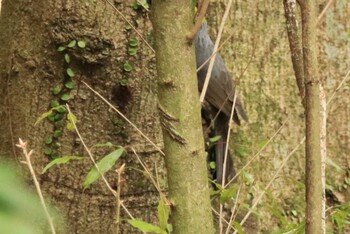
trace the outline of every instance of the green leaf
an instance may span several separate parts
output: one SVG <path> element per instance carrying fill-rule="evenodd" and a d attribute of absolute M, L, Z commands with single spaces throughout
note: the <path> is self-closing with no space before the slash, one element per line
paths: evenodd
<path fill-rule="evenodd" d="M 34 126 L 35 126 L 39 123 L 44 119 L 50 116 L 51 114 L 52 116 L 53 110 L 54 109 L 50 109 L 50 110 L 42 114 L 35 123 Z"/>
<path fill-rule="evenodd" d="M 64 57 L 64 58 L 66 62 L 66 63 L 70 63 L 71 59 L 70 61 L 70 57 L 69 54 L 65 54 Z"/>
<path fill-rule="evenodd" d="M 243 179 L 246 184 L 252 184 L 254 180 L 254 176 L 252 174 L 245 172 L 243 172 L 242 175 Z"/>
<path fill-rule="evenodd" d="M 77 122 L 77 117 L 71 112 L 69 112 L 67 116 L 67 121 L 68 121 L 67 125 L 67 129 L 71 131 L 74 131 L 75 129 L 75 125 Z"/>
<path fill-rule="evenodd" d="M 129 80 L 127 79 L 122 79 L 122 81 L 121 79 L 119 83 L 121 84 L 119 85 L 126 86 L 129 84 Z"/>
<path fill-rule="evenodd" d="M 210 163 L 209 161 L 209 168 L 211 169 L 215 169 L 216 168 L 216 164 L 215 161 L 211 161 Z"/>
<path fill-rule="evenodd" d="M 97 148 L 106 147 L 114 147 L 114 145 L 110 142 L 105 142 L 107 143 L 97 144 L 93 146 L 95 147 L 99 147 Z"/>
<path fill-rule="evenodd" d="M 132 47 L 137 47 L 139 44 L 139 40 L 137 38 L 133 38 L 129 40 L 129 45 Z"/>
<path fill-rule="evenodd" d="M 57 51 L 61 52 L 65 50 L 66 48 L 63 46 L 59 46 L 57 50 Z"/>
<path fill-rule="evenodd" d="M 130 63 L 126 62 L 127 63 L 124 63 L 123 67 L 124 71 L 128 72 L 132 71 L 133 67 Z"/>
<path fill-rule="evenodd" d="M 54 120 L 55 121 L 59 121 L 63 119 L 64 115 L 61 113 L 57 113 L 56 115 L 55 113 Z"/>
<path fill-rule="evenodd" d="M 221 138 L 221 136 L 215 136 L 211 138 L 209 138 L 209 142 L 211 143 L 215 143 L 219 141 Z"/>
<path fill-rule="evenodd" d="M 62 136 L 63 134 L 64 133 L 60 130 L 55 130 L 53 134 L 54 139 L 55 138 L 58 138 Z"/>
<path fill-rule="evenodd" d="M 233 221 L 232 224 L 233 228 L 234 227 L 238 234 L 244 234 L 243 229 L 244 228 L 240 225 L 241 224 L 235 221 Z"/>
<path fill-rule="evenodd" d="M 45 140 L 45 144 L 51 144 L 53 140 L 52 139 L 52 135 L 50 135 L 46 137 Z"/>
<path fill-rule="evenodd" d="M 62 88 L 60 86 L 56 86 L 52 89 L 52 93 L 55 95 L 59 94 L 61 92 Z"/>
<path fill-rule="evenodd" d="M 161 229 L 165 230 L 167 229 L 170 212 L 170 207 L 166 204 L 165 197 L 161 195 L 160 198 L 159 203 L 157 208 L 159 221 L 160 227 Z"/>
<path fill-rule="evenodd" d="M 67 109 L 62 105 L 58 105 L 60 106 L 57 106 L 54 108 L 53 109 L 60 113 L 66 113 L 67 111 Z"/>
<path fill-rule="evenodd" d="M 128 220 L 128 223 L 132 225 L 134 227 L 144 232 L 148 232 L 160 234 L 167 234 L 167 232 L 159 227 L 149 223 L 139 220 Z"/>
<path fill-rule="evenodd" d="M 67 68 L 66 72 L 68 76 L 72 78 L 72 76 L 73 78 L 75 74 L 74 73 L 72 69 L 71 68 Z"/>
<path fill-rule="evenodd" d="M 43 152 L 44 152 L 45 155 L 51 155 L 52 153 L 52 149 L 48 147 L 46 148 L 45 148 Z"/>
<path fill-rule="evenodd" d="M 78 47 L 83 48 L 87 47 L 86 46 L 86 42 L 84 41 L 78 41 Z"/>
<path fill-rule="evenodd" d="M 69 89 L 73 89 L 75 86 L 76 85 L 74 81 L 69 81 L 65 83 L 65 87 Z"/>
<path fill-rule="evenodd" d="M 61 96 L 61 100 L 66 101 L 68 101 L 70 99 L 70 95 L 67 93 L 66 93 Z"/>
<path fill-rule="evenodd" d="M 51 101 L 51 106 L 52 108 L 56 107 L 60 105 L 59 101 L 56 99 L 55 99 Z"/>
<path fill-rule="evenodd" d="M 97 166 L 100 170 L 98 171 L 95 166 L 91 169 L 86 177 L 84 182 L 83 185 L 84 189 L 88 188 L 91 184 L 98 180 L 101 176 L 100 172 L 99 171 L 103 174 L 105 173 L 113 167 L 118 159 L 122 156 L 125 151 L 124 148 L 121 147 L 107 155 L 97 162 Z"/>
<path fill-rule="evenodd" d="M 73 40 L 67 45 L 70 49 L 71 48 L 75 47 L 77 42 L 75 41 L 77 40 Z"/>
<path fill-rule="evenodd" d="M 228 189 L 224 189 L 220 194 L 220 203 L 223 204 L 232 199 L 236 194 L 236 189 L 235 187 L 231 187 Z"/>
<path fill-rule="evenodd" d="M 43 175 L 49 168 L 50 168 L 55 165 L 64 164 L 70 161 L 71 160 L 80 160 L 84 159 L 84 157 L 76 156 L 64 156 L 59 158 L 58 158 L 52 161 L 48 164 L 45 167 L 42 172 Z"/>
<path fill-rule="evenodd" d="M 129 48 L 128 50 L 128 54 L 132 56 L 137 54 L 137 48 Z"/>

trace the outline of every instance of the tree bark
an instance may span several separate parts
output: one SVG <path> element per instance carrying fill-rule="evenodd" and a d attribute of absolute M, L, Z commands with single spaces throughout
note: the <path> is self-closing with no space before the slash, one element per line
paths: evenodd
<path fill-rule="evenodd" d="M 53 132 L 53 124 L 47 120 L 42 121 L 38 126 L 33 126 L 38 117 L 50 109 L 50 102 L 56 98 L 52 93 L 52 88 L 57 85 L 64 86 L 66 64 L 62 54 L 57 51 L 58 46 L 67 45 L 72 39 L 87 41 L 86 49 L 70 49 L 71 65 L 75 73 L 73 80 L 77 83 L 77 87 L 71 93 L 72 98 L 67 102 L 79 121 L 77 125 L 87 145 L 91 147 L 95 144 L 109 142 L 118 145 L 133 147 L 148 167 L 154 172 L 156 162 L 159 179 L 164 177 L 163 161 L 156 149 L 125 122 L 86 87 L 79 81 L 85 81 L 115 105 L 150 138 L 159 145 L 161 141 L 161 134 L 156 106 L 156 83 L 151 80 L 155 77 L 153 53 L 141 40 L 136 56 L 127 55 L 129 39 L 137 36 L 133 30 L 125 29 L 129 25 L 104 1 L 55 1 L 43 3 L 39 1 L 17 1 L 3 0 L 0 22 L 0 155 L 18 161 L 23 160 L 21 153 L 14 145 L 19 137 L 29 142 L 29 147 L 35 151 L 32 158 L 45 198 L 50 199 L 66 219 L 68 228 L 66 233 L 114 233 L 116 201 L 101 180 L 83 192 L 82 184 L 92 165 L 88 159 L 54 167 L 44 174 L 40 174 L 43 168 L 51 159 L 42 153 L 45 147 L 44 138 Z M 121 197 L 125 205 L 134 217 L 153 223 L 157 222 L 156 211 L 158 193 L 144 174 L 132 168 L 142 170 L 134 156 L 130 154 L 120 161 L 126 162 L 127 169 L 122 179 Z M 87 155 L 75 134 L 63 127 L 63 136 L 59 139 L 60 146 L 59 155 Z M 146 23 L 147 18 L 131 9 L 131 1 L 114 1 L 118 9 L 141 31 L 149 31 L 151 25 Z M 125 222 L 128 217 L 123 210 L 121 216 L 121 233 L 138 232 Z M 98 148 L 94 150 L 96 161 L 111 150 Z M 113 187 L 117 185 L 116 173 L 111 172 L 106 175 Z M 134 70 L 128 73 L 123 70 L 123 64 L 127 61 L 134 64 Z M 126 86 L 120 85 L 124 80 L 129 80 Z"/>
<path fill-rule="evenodd" d="M 320 142 L 320 84 L 318 70 L 317 55 L 316 24 L 317 26 L 316 15 L 316 2 L 313 0 L 301 1 L 302 21 L 303 58 L 304 60 L 304 72 L 306 95 L 305 97 L 306 101 L 306 146 L 306 214 L 306 233 L 322 233 L 322 169 Z"/>
<path fill-rule="evenodd" d="M 201 126 L 200 105 L 198 94 L 194 48 L 187 43 L 186 36 L 193 26 L 193 13 L 191 1 L 158 1 L 152 3 L 153 16 L 152 20 L 155 32 L 159 98 L 159 108 L 162 124 L 166 158 L 166 165 L 168 173 L 169 192 L 170 200 L 173 201 L 172 218 L 174 233 L 214 233 L 209 194 L 207 170 L 207 161 L 204 149 L 203 135 Z"/>

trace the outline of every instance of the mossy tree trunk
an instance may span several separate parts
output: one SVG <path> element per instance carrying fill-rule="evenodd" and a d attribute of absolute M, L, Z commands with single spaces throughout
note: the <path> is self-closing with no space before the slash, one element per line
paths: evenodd
<path fill-rule="evenodd" d="M 72 111 L 78 118 L 77 125 L 85 141 L 89 147 L 99 143 L 111 142 L 116 145 L 133 147 L 148 167 L 154 172 L 156 162 L 161 183 L 164 175 L 163 161 L 156 149 L 143 138 L 85 86 L 80 81 L 85 81 L 115 105 L 149 137 L 158 145 L 161 141 L 161 137 L 156 106 L 156 83 L 152 80 L 155 75 L 153 58 L 154 54 L 141 40 L 135 56 L 127 55 L 130 38 L 137 38 L 137 34 L 132 30 L 121 16 L 104 1 L 53 1 L 44 3 L 39 1 L 19 1 L 3 0 L 0 23 L 0 156 L 17 161 L 23 160 L 21 153 L 14 145 L 19 137 L 27 141 L 34 152 L 32 160 L 46 199 L 51 200 L 67 220 L 68 233 L 113 233 L 115 228 L 115 200 L 101 180 L 83 192 L 82 184 L 88 171 L 93 165 L 88 159 L 54 167 L 44 174 L 40 174 L 43 168 L 51 159 L 42 152 L 45 147 L 44 139 L 53 133 L 55 128 L 51 121 L 45 120 L 35 127 L 34 124 L 38 117 L 50 109 L 51 101 L 61 97 L 52 94 L 52 88 L 56 86 L 63 87 L 67 77 L 66 72 L 67 64 L 64 60 L 64 53 L 56 51 L 59 46 L 66 46 L 71 40 L 81 40 L 87 43 L 86 49 L 76 48 L 66 50 L 70 56 L 70 66 L 74 70 L 76 86 L 70 93 L 71 98 L 68 102 Z M 158 200 L 158 194 L 142 171 L 134 155 L 130 153 L 120 161 L 126 162 L 126 170 L 122 179 L 121 197 L 125 205 L 134 217 L 153 223 L 158 222 L 155 213 Z M 135 1 L 113 1 L 118 10 L 140 31 L 145 35 L 151 28 L 147 18 L 141 11 L 135 12 L 130 5 Z M 62 127 L 63 136 L 56 141 L 62 146 L 58 150 L 59 155 L 72 155 L 87 156 L 83 147 L 76 134 Z M 121 233 L 137 232 L 124 220 L 129 217 L 122 211 Z M 93 149 L 95 159 L 99 159 L 112 150 L 104 148 Z M 116 174 L 112 171 L 106 175 L 114 189 L 116 185 Z M 125 72 L 122 65 L 128 61 L 135 68 L 130 72 Z M 24 173 L 28 169 L 23 167 Z"/>
<path fill-rule="evenodd" d="M 152 20 L 155 32 L 157 69 L 158 75 L 159 105 L 166 157 L 165 158 L 168 173 L 169 193 L 170 199 L 173 203 L 172 218 L 174 233 L 214 233 L 209 194 L 207 170 L 207 163 L 204 146 L 200 112 L 200 104 L 198 94 L 194 48 L 186 41 L 186 36 L 193 26 L 193 6 L 191 1 L 182 0 L 180 1 L 152 1 Z"/>

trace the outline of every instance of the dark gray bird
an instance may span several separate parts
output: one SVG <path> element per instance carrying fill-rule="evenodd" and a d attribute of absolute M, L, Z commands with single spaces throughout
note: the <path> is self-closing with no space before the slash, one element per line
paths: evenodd
<path fill-rule="evenodd" d="M 215 146 L 214 152 L 216 164 L 216 173 L 215 177 L 218 183 L 221 183 L 223 178 L 223 168 L 227 134 L 228 130 L 230 117 L 235 94 L 235 84 L 230 73 L 229 73 L 223 60 L 219 53 L 217 53 L 206 94 L 205 99 L 212 107 L 212 116 L 214 116 L 221 110 L 214 122 L 214 136 L 222 136 Z M 205 21 L 202 25 L 195 38 L 196 62 L 198 69 L 212 54 L 214 49 L 214 45 L 208 33 L 207 24 Z M 233 119 L 236 124 L 240 125 L 240 118 L 248 122 L 248 118 L 245 112 L 244 107 L 238 95 L 236 96 L 235 108 L 233 116 Z M 199 91 L 202 91 L 203 86 L 207 72 L 208 72 L 209 62 L 197 72 L 198 84 Z M 225 177 L 226 182 L 234 176 L 233 162 L 229 154 L 228 156 Z"/>

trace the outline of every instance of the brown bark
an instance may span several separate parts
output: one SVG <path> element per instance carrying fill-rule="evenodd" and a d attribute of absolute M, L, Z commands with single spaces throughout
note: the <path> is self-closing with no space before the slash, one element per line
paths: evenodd
<path fill-rule="evenodd" d="M 152 21 L 155 32 L 159 98 L 159 107 L 164 139 L 166 167 L 168 172 L 169 194 L 170 199 L 173 203 L 172 215 L 172 222 L 174 229 L 174 233 L 214 233 L 213 221 L 209 194 L 206 155 L 205 156 L 198 92 L 194 47 L 187 43 L 186 36 L 193 27 L 193 14 L 191 2 L 186 0 L 176 1 L 159 1 L 153 1 L 152 11 L 153 9 Z"/>
<path fill-rule="evenodd" d="M 127 23 L 104 1 L 57 1 L 44 3 L 37 1 L 5 1 L 3 3 L 0 21 L 0 134 L 0 156 L 22 161 L 21 153 L 13 147 L 19 137 L 29 141 L 29 145 L 34 151 L 32 160 L 45 196 L 57 207 L 66 219 L 68 226 L 68 233 L 113 233 L 115 218 L 115 200 L 101 181 L 93 185 L 83 192 L 82 184 L 88 171 L 92 165 L 89 160 L 77 161 L 50 169 L 46 174 L 40 175 L 41 170 L 51 159 L 43 153 L 45 137 L 53 132 L 53 124 L 46 120 L 34 127 L 34 123 L 40 115 L 50 109 L 50 102 L 54 97 L 51 90 L 55 85 L 64 85 L 65 63 L 62 55 L 57 50 L 58 46 L 65 45 L 74 39 L 87 41 L 86 49 L 71 49 L 71 63 L 75 73 L 76 89 L 72 91 L 72 99 L 68 102 L 79 121 L 77 125 L 85 141 L 90 147 L 98 143 L 112 142 L 113 144 L 134 147 L 149 168 L 153 168 L 156 160 L 159 174 L 164 176 L 163 161 L 154 148 L 132 128 L 125 123 L 119 127 L 124 133 L 115 134 L 117 126 L 112 121 L 121 119 L 79 81 L 84 80 L 119 108 L 149 137 L 159 144 L 161 137 L 156 108 L 156 82 L 151 81 L 156 74 L 152 66 L 153 53 L 141 42 L 137 55 L 133 57 L 126 54 L 129 39 L 138 36 L 131 30 L 125 30 Z M 155 213 L 158 195 L 146 176 L 133 168 L 142 169 L 131 153 L 121 160 L 127 163 L 121 195 L 125 205 L 136 218 L 155 223 L 157 219 Z M 60 155 L 87 155 L 74 133 L 67 131 L 65 127 L 60 141 Z M 139 30 L 147 31 L 149 27 L 142 15 L 137 13 L 129 7 L 133 1 L 116 1 L 116 7 L 125 15 L 136 20 Z M 125 61 L 133 62 L 135 69 L 129 73 L 123 72 L 123 65 Z M 124 221 L 121 226 L 122 233 L 131 233 L 136 231 Z M 95 159 L 100 158 L 110 151 L 106 149 L 95 149 Z M 116 186 L 116 175 L 112 171 L 107 177 L 112 186 Z M 130 82 L 127 86 L 121 86 L 120 82 L 126 79 Z M 122 210 L 120 219 L 124 220 L 129 217 Z"/>

